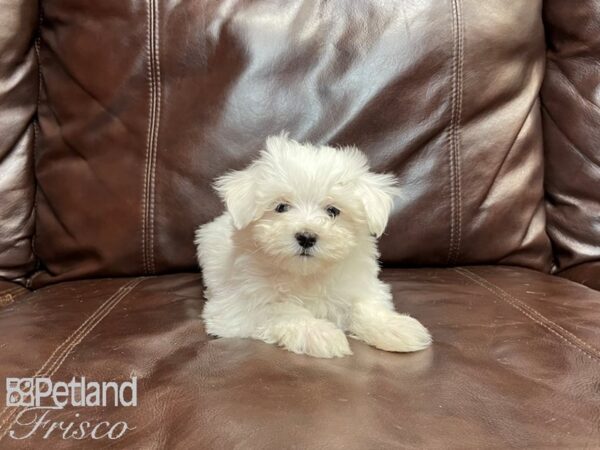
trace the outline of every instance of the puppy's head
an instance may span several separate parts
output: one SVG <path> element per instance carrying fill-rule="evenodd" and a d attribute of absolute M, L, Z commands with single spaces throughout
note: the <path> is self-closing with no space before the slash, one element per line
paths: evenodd
<path fill-rule="evenodd" d="M 303 274 L 314 273 L 343 259 L 357 246 L 383 234 L 393 203 L 393 197 L 398 191 L 396 180 L 392 175 L 371 173 L 365 155 L 355 148 L 335 148 L 301 144 L 282 135 L 268 138 L 259 158 L 244 170 L 231 172 L 217 179 L 215 187 L 224 202 L 242 241 L 235 244 L 246 246 L 256 255 L 287 271 Z"/>

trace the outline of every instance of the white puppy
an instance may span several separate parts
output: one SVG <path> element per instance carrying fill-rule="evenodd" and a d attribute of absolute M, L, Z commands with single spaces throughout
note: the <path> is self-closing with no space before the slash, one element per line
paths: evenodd
<path fill-rule="evenodd" d="M 227 211 L 212 222 L 201 226 L 196 233 L 198 258 L 203 271 L 207 301 L 203 313 L 207 332 L 215 336 L 252 338 L 279 345 L 295 353 L 327 358 L 352 354 L 344 330 L 351 336 L 383 350 L 399 352 L 417 351 L 425 348 L 432 342 L 429 333 L 416 319 L 394 312 L 390 287 L 378 279 L 379 268 L 376 238 L 383 233 L 398 189 L 394 176 L 370 172 L 365 155 L 355 148 L 336 149 L 325 146 L 303 145 L 282 135 L 268 138 L 259 159 L 243 170 L 227 173 L 216 181 L 215 188 L 224 201 Z"/>

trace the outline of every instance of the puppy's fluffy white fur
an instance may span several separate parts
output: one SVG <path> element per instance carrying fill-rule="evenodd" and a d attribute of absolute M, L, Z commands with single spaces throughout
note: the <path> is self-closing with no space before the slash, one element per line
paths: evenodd
<path fill-rule="evenodd" d="M 246 169 L 228 173 L 216 180 L 215 187 L 226 206 L 226 212 L 213 221 L 200 227 L 196 233 L 198 259 L 203 271 L 207 301 L 203 313 L 207 332 L 215 336 L 252 338 L 279 345 L 292 352 L 327 358 L 352 354 L 345 331 L 352 337 L 386 351 L 409 352 L 426 348 L 432 342 L 429 333 L 416 319 L 394 312 L 390 287 L 378 279 L 379 274 L 377 239 L 384 231 L 398 188 L 394 176 L 370 172 L 365 155 L 355 148 L 335 148 L 301 144 L 282 135 L 268 138 L 259 158 Z M 314 245 L 302 247 L 301 233 L 315 239 Z"/>

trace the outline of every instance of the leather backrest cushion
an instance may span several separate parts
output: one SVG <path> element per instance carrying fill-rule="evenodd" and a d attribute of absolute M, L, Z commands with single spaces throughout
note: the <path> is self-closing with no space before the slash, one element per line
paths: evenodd
<path fill-rule="evenodd" d="M 35 268 L 35 259 L 32 249 L 32 242 L 34 226 L 34 199 L 35 187 L 33 169 L 34 125 L 39 79 L 37 60 L 34 43 L 38 27 L 38 2 L 26 0 L 1 0 L 0 5 L 0 278 L 24 282 L 27 273 Z"/>
<path fill-rule="evenodd" d="M 566 2 L 558 0 L 547 0 L 544 5 L 544 14 L 547 24 L 547 34 L 549 46 L 546 74 L 542 90 L 543 119 L 545 143 L 545 162 L 548 222 L 548 230 L 555 252 L 556 270 L 568 277 L 600 290 L 600 62 L 600 2 L 593 0 L 583 0 L 576 2 Z"/>
<path fill-rule="evenodd" d="M 396 172 L 405 194 L 396 202 L 391 221 L 380 246 L 385 264 L 436 265 L 478 263 L 504 263 L 549 270 L 551 257 L 544 218 L 542 140 L 538 93 L 543 76 L 545 47 L 540 0 L 515 2 L 507 9 L 504 0 L 392 1 L 319 0 L 143 2 L 128 0 L 44 0 L 41 59 L 44 84 L 40 108 L 42 139 L 36 165 L 38 182 L 37 247 L 47 272 L 38 275 L 37 282 L 95 275 L 129 275 L 194 269 L 193 229 L 223 211 L 209 184 L 226 170 L 245 166 L 258 154 L 266 136 L 286 129 L 296 140 L 358 146 L 367 153 L 375 170 Z"/>

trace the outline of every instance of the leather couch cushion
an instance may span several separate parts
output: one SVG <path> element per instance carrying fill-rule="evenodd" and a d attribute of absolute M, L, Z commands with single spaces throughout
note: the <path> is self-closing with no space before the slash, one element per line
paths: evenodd
<path fill-rule="evenodd" d="M 0 5 L 0 213 L 0 278 L 23 281 L 26 275 L 35 268 L 35 260 L 32 248 L 32 241 L 35 215 L 33 210 L 35 186 L 33 173 L 34 119 L 36 107 L 39 79 L 37 61 L 34 44 L 38 28 L 38 3 L 34 1 L 18 0 L 1 0 Z"/>
<path fill-rule="evenodd" d="M 555 253 L 556 270 L 565 276 L 600 290 L 600 73 L 598 63 L 600 56 L 600 3 L 593 0 L 582 0 L 574 3 L 557 0 L 546 0 L 544 6 L 549 47 L 546 74 L 542 92 L 545 144 L 545 163 L 548 219 L 548 232 L 551 236 Z"/>
<path fill-rule="evenodd" d="M 392 285 L 397 308 L 418 317 L 432 332 L 435 344 L 428 350 L 412 354 L 391 354 L 351 341 L 354 356 L 327 361 L 296 355 L 257 341 L 207 338 L 200 319 L 202 287 L 198 273 L 147 278 L 96 280 L 65 283 L 38 290 L 0 312 L 3 353 L 0 377 L 50 376 L 54 380 L 69 380 L 75 375 L 98 381 L 121 380 L 138 375 L 138 406 L 129 408 L 71 408 L 52 412 L 52 420 L 126 421 L 136 429 L 111 444 L 111 448 L 290 448 L 456 448 L 595 448 L 600 440 L 598 424 L 600 369 L 600 293 L 566 280 L 518 268 L 483 267 L 448 269 L 385 270 L 382 277 Z M 1 448 L 72 448 L 74 442 L 52 437 L 45 441 L 38 436 L 17 443 L 6 434 L 9 428 L 22 434 L 27 428 L 11 425 L 20 410 L 9 408 L 0 410 Z M 108 446 L 107 440 L 79 442 L 87 448 Z M 0 405 L 6 402 L 2 391 Z"/>
<path fill-rule="evenodd" d="M 538 94 L 544 71 L 545 47 L 540 0 L 516 2 L 506 9 L 505 0 L 475 1 L 303 1 L 182 2 L 115 0 L 82 3 L 78 0 L 44 0 L 41 54 L 43 85 L 40 108 L 41 144 L 35 166 L 38 180 L 37 251 L 47 270 L 35 279 L 36 286 L 54 281 L 91 276 L 135 275 L 191 270 L 194 266 L 193 230 L 223 209 L 210 187 L 211 180 L 228 169 L 243 167 L 257 154 L 267 135 L 286 129 L 299 140 L 361 146 L 377 170 L 397 172 L 405 193 L 396 203 L 391 223 L 382 244 L 384 262 L 391 264 L 438 265 L 461 263 L 503 263 L 549 270 L 551 257 L 544 219 L 541 127 Z"/>

